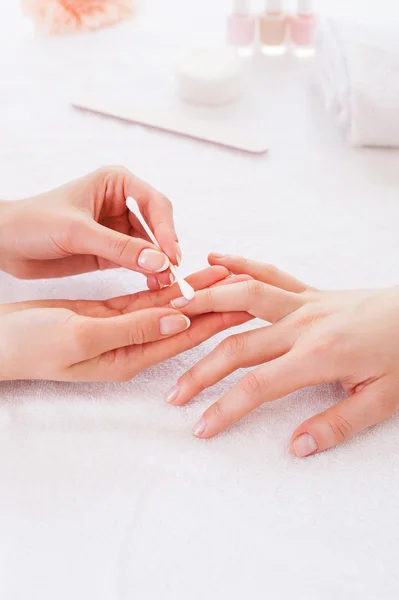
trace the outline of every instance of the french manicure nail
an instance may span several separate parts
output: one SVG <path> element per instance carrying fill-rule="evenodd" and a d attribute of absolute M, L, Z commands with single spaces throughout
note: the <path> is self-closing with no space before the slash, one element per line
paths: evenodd
<path fill-rule="evenodd" d="M 181 297 L 172 301 L 171 304 L 174 308 L 182 308 L 188 305 L 190 301 L 183 297 Z"/>
<path fill-rule="evenodd" d="M 170 266 L 170 262 L 167 256 L 160 251 L 151 248 L 147 248 L 142 251 L 138 258 L 138 263 L 139 267 L 148 271 L 159 273 L 164 271 Z"/>
<path fill-rule="evenodd" d="M 313 453 L 318 449 L 318 445 L 314 437 L 310 433 L 306 433 L 301 435 L 294 441 L 293 445 L 296 456 L 300 458 L 308 456 Z"/>
<path fill-rule="evenodd" d="M 186 316 L 182 315 L 172 315 L 160 318 L 160 331 L 161 335 L 173 335 L 186 330 L 190 325 L 190 320 Z"/>
<path fill-rule="evenodd" d="M 192 430 L 193 435 L 197 437 L 201 435 L 205 432 L 206 428 L 206 421 L 204 417 L 202 417 L 194 426 Z"/>
<path fill-rule="evenodd" d="M 176 400 L 179 394 L 180 390 L 178 384 L 175 385 L 175 386 L 170 389 L 166 396 L 166 402 L 171 403 Z"/>

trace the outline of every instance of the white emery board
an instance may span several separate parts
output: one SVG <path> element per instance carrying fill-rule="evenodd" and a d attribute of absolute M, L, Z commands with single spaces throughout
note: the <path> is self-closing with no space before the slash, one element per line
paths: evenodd
<path fill-rule="evenodd" d="M 181 116 L 174 114 L 163 113 L 149 108 L 135 106 L 127 101 L 114 98 L 108 98 L 100 93 L 96 95 L 82 94 L 72 99 L 72 105 L 78 108 L 102 114 L 124 120 L 212 143 L 256 154 L 265 153 L 268 149 L 263 136 L 255 133 L 249 133 L 239 129 L 233 125 L 229 126 L 212 122 L 206 122 L 185 116 Z"/>

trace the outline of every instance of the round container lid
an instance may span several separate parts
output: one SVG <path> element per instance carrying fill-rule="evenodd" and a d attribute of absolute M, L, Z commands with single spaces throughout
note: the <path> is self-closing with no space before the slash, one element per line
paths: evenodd
<path fill-rule="evenodd" d="M 176 74 L 178 93 L 184 99 L 193 103 L 217 105 L 234 101 L 239 97 L 242 91 L 242 64 L 237 56 L 236 51 L 228 46 L 197 46 L 188 50 L 177 66 Z"/>

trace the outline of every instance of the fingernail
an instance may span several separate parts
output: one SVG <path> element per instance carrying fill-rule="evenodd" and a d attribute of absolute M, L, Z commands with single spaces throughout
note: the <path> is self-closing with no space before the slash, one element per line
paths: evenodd
<path fill-rule="evenodd" d="M 179 394 L 180 390 L 178 384 L 177 384 L 172 388 L 170 389 L 166 396 L 166 402 L 171 403 L 176 400 Z"/>
<path fill-rule="evenodd" d="M 181 260 L 182 254 L 181 249 L 178 243 L 176 243 L 176 262 L 177 266 L 180 266 L 181 262 Z"/>
<path fill-rule="evenodd" d="M 296 456 L 300 458 L 308 456 L 313 453 L 318 449 L 318 445 L 316 441 L 312 435 L 307 433 L 301 435 L 294 441 L 293 445 Z"/>
<path fill-rule="evenodd" d="M 190 320 L 186 316 L 182 315 L 172 315 L 170 316 L 162 317 L 160 320 L 160 331 L 161 335 L 172 335 L 186 330 L 190 325 Z"/>
<path fill-rule="evenodd" d="M 206 422 L 204 417 L 202 417 L 194 426 L 192 430 L 193 435 L 198 437 L 204 433 L 206 429 Z"/>
<path fill-rule="evenodd" d="M 175 308 L 182 308 L 188 305 L 190 301 L 183 297 L 179 297 L 171 302 L 171 305 Z"/>
<path fill-rule="evenodd" d="M 170 273 L 170 277 L 169 275 L 170 282 L 171 284 L 175 283 L 176 279 L 175 275 L 171 272 Z"/>
<path fill-rule="evenodd" d="M 138 265 L 143 269 L 154 272 L 160 272 L 164 271 L 168 268 L 170 263 L 168 257 L 160 251 L 153 249 L 146 249 L 141 252 L 138 258 Z"/>
<path fill-rule="evenodd" d="M 221 259 L 225 258 L 225 255 L 218 253 L 211 253 L 211 256 L 215 257 L 213 258 Z"/>

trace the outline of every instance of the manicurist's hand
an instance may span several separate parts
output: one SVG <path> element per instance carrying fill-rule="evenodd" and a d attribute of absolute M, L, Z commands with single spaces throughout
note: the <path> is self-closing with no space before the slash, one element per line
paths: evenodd
<path fill-rule="evenodd" d="M 13 202 L 0 202 L 0 269 L 20 278 L 30 279 L 59 277 L 112 267 L 121 266 L 141 273 L 147 276 L 150 289 L 160 289 L 160 284 L 170 284 L 169 261 L 175 264 L 179 263 L 181 256 L 173 221 L 171 202 L 148 184 L 134 176 L 127 169 L 108 167 L 97 171 L 57 189 L 29 199 Z M 149 242 L 136 218 L 126 208 L 125 201 L 128 196 L 134 197 L 161 246 L 162 251 Z"/>
<path fill-rule="evenodd" d="M 261 365 L 243 377 L 234 388 L 207 410 L 194 428 L 194 434 L 201 438 L 212 437 L 263 403 L 273 401 L 305 386 L 340 381 L 348 395 L 346 399 L 308 420 L 297 428 L 291 439 L 291 450 L 297 457 L 304 457 L 336 446 L 361 431 L 393 415 L 399 408 L 399 288 L 369 291 L 321 291 L 313 289 L 273 267 L 239 258 L 210 255 L 210 263 L 224 266 L 234 273 L 245 273 L 252 276 L 253 280 L 200 291 L 188 305 L 180 298 L 172 304 L 192 319 L 197 313 L 243 311 L 273 324 L 229 337 L 180 379 L 168 397 L 171 404 L 180 406 L 185 404 L 201 391 L 217 382 L 239 368 Z"/>
<path fill-rule="evenodd" d="M 245 322 L 249 317 L 244 313 L 220 314 L 209 314 L 194 317 L 191 321 L 177 310 L 170 307 L 171 300 L 179 295 L 179 288 L 175 285 L 156 292 L 143 292 L 133 295 L 116 298 L 104 302 L 55 300 L 24 302 L 0 306 L 0 380 L 41 379 L 72 381 L 122 381 L 131 379 L 141 370 L 193 347 L 224 329 Z M 197 290 L 212 285 L 229 283 L 228 272 L 224 267 L 211 267 L 188 278 L 189 283 Z"/>

